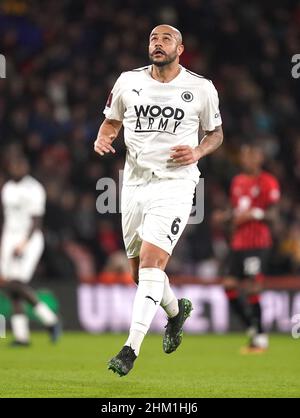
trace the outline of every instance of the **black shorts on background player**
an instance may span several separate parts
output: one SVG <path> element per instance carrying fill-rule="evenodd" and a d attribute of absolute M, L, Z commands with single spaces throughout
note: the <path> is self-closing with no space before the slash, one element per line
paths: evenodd
<path fill-rule="evenodd" d="M 228 268 L 227 275 L 235 278 L 241 280 L 254 277 L 258 275 L 266 275 L 268 272 L 268 267 L 270 256 L 270 249 L 265 248 L 261 249 L 257 249 L 239 250 L 231 251 L 228 262 Z"/>

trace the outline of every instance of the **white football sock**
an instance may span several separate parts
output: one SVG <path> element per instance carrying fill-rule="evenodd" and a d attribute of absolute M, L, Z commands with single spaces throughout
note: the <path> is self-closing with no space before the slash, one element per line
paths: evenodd
<path fill-rule="evenodd" d="M 165 311 L 166 312 L 168 317 L 171 318 L 175 317 L 179 312 L 178 300 L 175 295 L 172 289 L 171 289 L 168 276 L 165 274 L 164 288 L 163 297 L 161 302 L 161 306 Z"/>
<path fill-rule="evenodd" d="M 11 318 L 11 322 L 12 332 L 16 341 L 20 342 L 25 343 L 29 342 L 29 322 L 27 316 L 23 314 L 13 314 Z"/>
<path fill-rule="evenodd" d="M 129 336 L 125 344 L 127 346 L 131 346 L 137 356 L 139 353 L 141 344 L 145 336 L 160 305 L 161 300 L 163 296 L 165 276 L 165 274 L 160 268 L 143 268 L 139 270 L 139 282 L 133 306 L 132 318 Z"/>
<path fill-rule="evenodd" d="M 34 307 L 34 311 L 37 316 L 41 321 L 44 326 L 49 327 L 47 326 L 52 326 L 57 323 L 58 319 L 54 312 L 44 303 L 40 302 Z"/>
<path fill-rule="evenodd" d="M 125 344 L 123 345 L 130 346 L 134 351 L 136 356 L 140 355 L 139 354 L 140 348 L 142 343 L 145 336 L 145 333 L 141 331 L 140 331 L 130 328 L 130 331 L 129 336 Z"/>

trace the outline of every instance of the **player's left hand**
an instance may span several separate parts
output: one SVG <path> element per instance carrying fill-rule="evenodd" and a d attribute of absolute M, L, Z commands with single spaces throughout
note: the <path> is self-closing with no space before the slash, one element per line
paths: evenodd
<path fill-rule="evenodd" d="M 13 252 L 14 257 L 22 257 L 23 254 L 27 243 L 26 241 L 22 241 L 22 242 L 18 244 L 15 248 Z"/>
<path fill-rule="evenodd" d="M 199 160 L 201 156 L 199 151 L 197 148 L 193 148 L 187 145 L 179 145 L 171 148 L 170 160 L 168 160 L 168 164 L 169 163 L 177 165 L 187 165 L 195 163 Z"/>

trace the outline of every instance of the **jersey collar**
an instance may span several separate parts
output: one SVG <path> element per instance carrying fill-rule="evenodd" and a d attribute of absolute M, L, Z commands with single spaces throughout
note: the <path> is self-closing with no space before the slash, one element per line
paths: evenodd
<path fill-rule="evenodd" d="M 179 64 L 180 70 L 180 71 L 175 78 L 168 82 L 161 82 L 155 79 L 151 76 L 151 73 L 152 65 L 149 65 L 147 70 L 147 74 L 149 78 L 155 82 L 156 82 L 161 85 L 168 85 L 172 84 L 177 81 L 181 78 L 184 71 L 184 67 L 183 66 Z"/>

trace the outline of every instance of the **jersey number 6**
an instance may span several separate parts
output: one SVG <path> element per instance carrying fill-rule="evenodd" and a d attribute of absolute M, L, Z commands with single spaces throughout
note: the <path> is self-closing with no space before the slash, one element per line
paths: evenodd
<path fill-rule="evenodd" d="M 171 226 L 171 232 L 174 236 L 175 235 L 178 233 L 179 229 L 179 224 L 181 221 L 181 219 L 177 217 L 176 217 L 173 222 Z"/>

